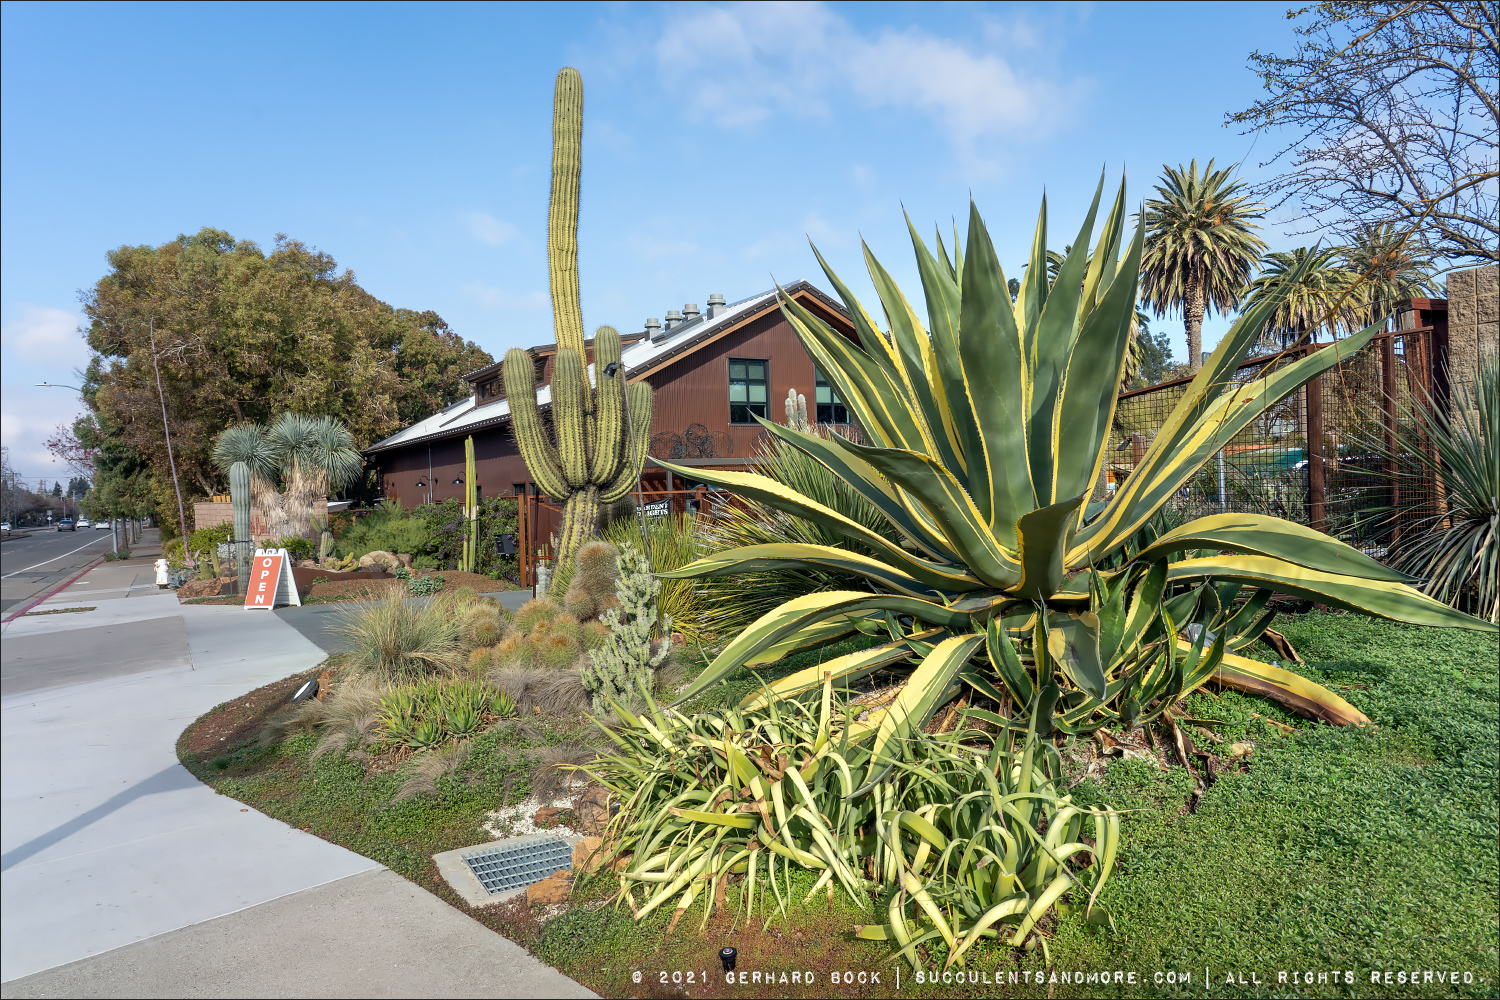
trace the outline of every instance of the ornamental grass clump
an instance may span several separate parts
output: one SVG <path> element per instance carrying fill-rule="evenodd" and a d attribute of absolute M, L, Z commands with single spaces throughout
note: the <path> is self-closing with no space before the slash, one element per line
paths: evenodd
<path fill-rule="evenodd" d="M 876 755 L 870 749 L 885 709 L 860 722 L 825 675 L 820 694 L 806 700 L 771 698 L 764 708 L 690 716 L 649 703 L 646 717 L 621 710 L 622 727 L 604 730 L 616 746 L 583 768 L 617 795 L 623 807 L 610 824 L 608 838 L 621 859 L 619 898 L 639 920 L 663 906 L 676 905 L 672 925 L 701 898 L 704 923 L 738 886 L 739 919 L 754 919 L 757 893 L 770 920 L 788 909 L 794 867 L 818 873 L 810 896 L 836 887 L 872 914 L 855 932 L 862 938 L 892 942 L 898 956 L 917 964 L 920 950 L 946 951 L 948 965 L 961 964 L 972 945 L 987 938 L 1026 946 L 1044 914 L 1069 896 L 1088 921 L 1109 920 L 1097 898 L 1110 877 L 1119 840 L 1119 816 L 1108 809 L 1077 807 L 1064 792 L 1056 750 L 1030 733 L 993 742 L 972 730 L 933 738 L 920 732 L 889 743 Z M 882 912 L 873 902 L 885 895 L 890 900 Z"/>
<path fill-rule="evenodd" d="M 453 602 L 440 598 L 423 603 L 409 601 L 400 586 L 392 586 L 384 597 L 351 605 L 331 631 L 348 641 L 348 669 L 354 674 L 369 674 L 386 683 L 408 682 L 434 676 L 445 676 L 462 664 L 466 655 L 461 617 L 454 613 Z"/>

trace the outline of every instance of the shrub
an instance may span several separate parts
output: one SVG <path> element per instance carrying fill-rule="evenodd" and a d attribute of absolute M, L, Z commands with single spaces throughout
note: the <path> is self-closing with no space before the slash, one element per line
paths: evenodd
<path fill-rule="evenodd" d="M 370 673 L 388 682 L 400 682 L 449 673 L 461 663 L 464 650 L 460 617 L 454 614 L 450 601 L 440 599 L 422 604 L 409 603 L 399 587 L 391 586 L 386 597 L 352 604 L 332 631 L 349 640 L 349 668 L 356 673 Z"/>
<path fill-rule="evenodd" d="M 206 553 L 217 550 L 218 545 L 228 542 L 232 535 L 233 529 L 232 521 L 221 524 L 196 530 L 189 535 L 188 542 L 188 551 L 195 553 Z"/>
<path fill-rule="evenodd" d="M 297 536 L 285 536 L 274 543 L 274 547 L 284 548 L 293 560 L 306 560 L 313 559 L 315 555 L 315 549 L 313 543 L 308 539 Z"/>
<path fill-rule="evenodd" d="M 406 582 L 406 588 L 411 595 L 418 596 L 429 596 L 440 592 L 445 584 L 444 578 L 440 575 L 431 575 L 423 577 L 409 577 Z"/>
<path fill-rule="evenodd" d="M 360 556 L 372 551 L 383 551 L 412 554 L 416 558 L 419 554 L 430 556 L 432 551 L 432 538 L 426 525 L 420 518 L 412 517 L 396 502 L 384 501 L 373 512 L 357 519 L 345 529 L 337 540 L 336 550 L 342 556 Z"/>

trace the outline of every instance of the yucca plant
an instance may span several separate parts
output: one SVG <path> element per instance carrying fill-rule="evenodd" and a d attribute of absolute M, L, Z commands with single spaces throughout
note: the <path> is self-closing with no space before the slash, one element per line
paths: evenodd
<path fill-rule="evenodd" d="M 704 924 L 733 881 L 740 882 L 740 910 L 748 921 L 756 912 L 757 892 L 771 919 L 787 910 L 794 867 L 819 873 L 809 895 L 839 887 L 864 909 L 882 888 L 895 888 L 883 918 L 856 928 L 861 938 L 892 941 L 915 964 L 918 948 L 946 946 L 950 966 L 980 939 L 1005 935 L 1012 945 L 1026 944 L 1039 920 L 1073 888 L 1092 919 L 1108 919 L 1096 900 L 1112 869 L 1119 833 L 1118 816 L 1106 809 L 1078 809 L 1054 784 L 1062 769 L 1055 751 L 1033 736 L 977 749 L 963 741 L 980 734 L 955 731 L 937 740 L 922 734 L 890 742 L 880 756 L 871 753 L 865 736 L 879 728 L 883 708 L 857 722 L 858 706 L 845 703 L 826 674 L 808 699 L 769 698 L 746 710 L 689 715 L 649 704 L 648 716 L 619 711 L 624 725 L 604 731 L 617 746 L 583 768 L 609 787 L 623 804 L 607 833 L 620 865 L 620 897 L 638 919 L 675 902 L 673 925 L 702 896 Z M 1079 840 L 1085 821 L 1092 823 L 1093 846 Z"/>
<path fill-rule="evenodd" d="M 1137 290 L 1143 236 L 1126 240 L 1124 183 L 1089 256 L 1103 182 L 1055 281 L 1047 282 L 1045 201 L 1026 272 L 1013 302 L 983 220 L 971 204 L 966 251 L 932 253 L 912 229 L 930 331 L 867 248 L 866 259 L 889 329 L 883 333 L 825 261 L 824 269 L 854 318 L 857 346 L 783 295 L 782 308 L 809 354 L 857 419 L 868 445 L 761 421 L 769 432 L 811 456 L 873 503 L 901 538 L 900 544 L 763 475 L 664 466 L 830 528 L 877 554 L 808 543 L 765 543 L 722 552 L 663 576 L 681 578 L 812 567 L 832 568 L 861 577 L 869 589 L 820 592 L 791 599 L 742 631 L 680 696 L 689 699 L 746 663 L 765 661 L 859 625 L 890 631 L 894 655 L 919 661 L 879 733 L 874 750 L 923 721 L 967 684 L 997 702 L 996 718 L 1023 730 L 1034 711 L 1038 732 L 1133 723 L 1210 680 L 1269 695 L 1301 712 L 1342 724 L 1368 721 L 1343 699 L 1284 670 L 1235 654 L 1270 623 L 1265 603 L 1276 591 L 1356 612 L 1427 625 L 1495 629 L 1411 589 L 1406 576 L 1317 531 L 1268 516 L 1224 513 L 1187 522 L 1132 552 L 1139 530 L 1242 428 L 1311 379 L 1362 348 L 1377 331 L 1375 325 L 1258 379 L 1239 383 L 1232 375 L 1281 300 L 1272 295 L 1242 315 L 1192 382 L 1128 480 L 1103 505 L 1085 505 L 1105 459 Z M 836 661 L 835 681 L 866 668 L 859 654 Z M 774 694 L 806 683 L 794 675 L 771 686 Z M 1193 643 L 1182 631 L 1198 624 Z"/>
<path fill-rule="evenodd" d="M 1393 566 L 1419 579 L 1423 591 L 1447 604 L 1470 607 L 1494 623 L 1500 623 L 1500 359 L 1490 356 L 1481 359 L 1472 381 L 1456 380 L 1446 408 L 1431 399 L 1419 399 L 1407 409 L 1407 418 L 1397 425 L 1394 449 L 1378 434 L 1367 434 L 1364 444 L 1396 471 L 1373 474 L 1425 494 L 1436 483 L 1444 496 L 1444 508 L 1410 523 L 1388 557 Z M 1403 512 L 1391 511 L 1393 520 Z"/>

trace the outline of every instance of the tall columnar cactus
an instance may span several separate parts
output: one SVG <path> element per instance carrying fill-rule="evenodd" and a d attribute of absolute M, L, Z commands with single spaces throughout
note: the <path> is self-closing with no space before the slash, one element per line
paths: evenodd
<path fill-rule="evenodd" d="M 233 535 L 235 542 L 233 555 L 236 566 L 236 575 L 242 590 L 249 584 L 249 554 L 241 543 L 251 538 L 251 476 L 249 466 L 241 460 L 231 464 L 229 472 L 233 519 Z"/>
<path fill-rule="evenodd" d="M 566 67 L 557 76 L 554 109 L 552 186 L 549 206 L 548 255 L 557 350 L 550 387 L 551 429 L 544 423 L 537 400 L 532 356 L 518 348 L 507 352 L 503 372 L 518 446 L 537 485 L 546 495 L 564 502 L 564 518 L 555 556 L 558 567 L 570 561 L 595 527 L 600 505 L 624 498 L 638 479 L 645 456 L 653 406 L 652 389 L 643 382 L 626 387 L 618 332 L 601 325 L 593 340 L 593 378 L 589 374 L 579 291 L 577 245 L 583 94 L 581 78 L 576 70 Z"/>
<path fill-rule="evenodd" d="M 478 507 L 477 487 L 473 439 L 472 435 L 465 440 L 465 505 L 464 509 L 465 525 L 465 539 L 461 566 L 463 571 L 477 573 Z"/>

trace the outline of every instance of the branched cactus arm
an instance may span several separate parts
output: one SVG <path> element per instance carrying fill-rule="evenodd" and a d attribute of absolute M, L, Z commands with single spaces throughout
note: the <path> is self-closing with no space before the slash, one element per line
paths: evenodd
<path fill-rule="evenodd" d="M 535 397 L 536 392 L 531 356 L 519 348 L 508 351 L 504 364 L 504 373 L 513 426 L 518 447 L 541 492 L 553 497 L 565 497 L 570 491 L 561 469 L 556 449 L 547 435 Z"/>

